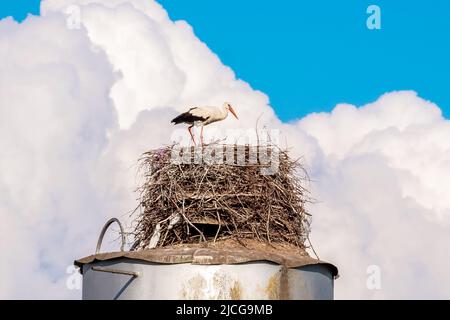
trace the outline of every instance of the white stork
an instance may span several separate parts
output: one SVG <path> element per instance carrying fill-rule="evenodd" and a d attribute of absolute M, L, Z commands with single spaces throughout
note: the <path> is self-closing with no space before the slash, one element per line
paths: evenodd
<path fill-rule="evenodd" d="M 192 140 L 195 145 L 194 137 L 191 130 L 194 125 L 197 127 L 201 127 L 201 131 L 200 138 L 203 146 L 203 127 L 211 123 L 223 120 L 228 117 L 228 110 L 238 119 L 236 114 L 230 103 L 226 102 L 220 107 L 194 107 L 174 118 L 171 122 L 175 124 L 184 123 L 189 124 L 188 130 L 190 134 Z"/>

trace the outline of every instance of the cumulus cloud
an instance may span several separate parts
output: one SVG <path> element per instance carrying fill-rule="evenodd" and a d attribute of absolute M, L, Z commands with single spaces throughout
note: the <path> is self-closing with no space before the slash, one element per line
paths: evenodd
<path fill-rule="evenodd" d="M 222 103 L 226 99 L 239 102 L 242 116 L 253 117 L 252 110 L 257 108 L 262 112 L 273 114 L 271 109 L 267 106 L 268 100 L 264 94 L 252 90 L 247 83 L 235 79 L 233 71 L 222 64 L 217 56 L 210 51 L 208 47 L 195 36 L 190 25 L 184 21 L 171 22 L 165 10 L 153 1 L 136 1 L 120 0 L 104 2 L 93 0 L 76 1 L 81 7 L 81 21 L 93 43 L 103 49 L 107 54 L 115 70 L 122 75 L 110 90 L 119 114 L 119 121 L 122 128 L 129 128 L 140 111 L 166 106 L 170 106 L 179 111 L 183 111 L 186 105 L 213 104 Z M 75 1 L 50 0 L 42 3 L 43 16 L 49 12 L 62 11 Z"/>
<path fill-rule="evenodd" d="M 314 174 L 313 193 L 321 202 L 310 207 L 314 214 L 312 240 L 320 249 L 322 256 L 335 261 L 341 268 L 342 279 L 338 280 L 336 290 L 340 298 L 366 297 L 371 298 L 447 298 L 449 278 L 447 272 L 450 262 L 447 246 L 450 228 L 450 191 L 448 184 L 450 177 L 450 142 L 446 138 L 450 132 L 450 122 L 443 119 L 437 106 L 420 98 L 413 92 L 392 92 L 381 97 L 375 102 L 359 108 L 348 105 L 339 105 L 329 114 L 314 114 L 301 119 L 296 125 L 307 132 L 318 144 L 323 157 L 317 168 L 312 164 Z M 366 290 L 367 267 L 371 265 L 377 265 L 381 271 L 381 290 Z"/>
<path fill-rule="evenodd" d="M 294 123 L 282 123 L 269 105 L 268 97 L 237 78 L 195 35 L 187 22 L 170 20 L 165 10 L 157 2 L 146 0 L 47 0 L 42 2 L 42 17 L 30 17 L 19 25 L 11 19 L 0 20 L 0 57 L 4 63 L 0 67 L 0 122 L 2 153 L 0 164 L 1 272 L 10 276 L 0 283 L 0 298 L 80 298 L 80 291 L 68 291 L 66 269 L 74 258 L 90 254 L 101 226 L 112 215 L 127 221 L 127 212 L 134 208 L 136 180 L 134 162 L 143 151 L 170 142 L 170 118 L 190 105 L 207 104 L 218 105 L 225 101 L 233 101 L 241 120 L 220 123 L 223 128 L 254 128 L 259 116 L 259 125 L 280 129 L 283 135 L 282 142 L 288 145 L 296 156 L 302 156 L 313 180 L 312 195 L 320 201 L 309 208 L 314 217 L 311 238 L 321 258 L 336 263 L 342 275 L 336 282 L 336 298 L 449 298 L 450 278 L 447 272 L 450 262 L 445 245 L 450 239 L 450 139 L 450 124 L 441 114 L 439 107 L 419 97 L 413 92 L 392 92 L 365 106 L 339 105 L 330 113 L 312 114 Z M 367 268 L 376 264 L 381 270 L 381 290 L 367 290 Z M 75 4 L 80 11 L 79 28 L 67 28 L 67 8 Z"/>
<path fill-rule="evenodd" d="M 46 19 L 31 17 L 22 24 L 18 24 L 11 19 L 1 20 L 0 25 L 0 58 L 3 62 L 0 68 L 0 121 L 1 143 L 0 179 L 1 199 L 0 205 L 1 227 L 1 272 L 7 276 L 0 283 L 0 297 L 56 297 L 67 292 L 62 280 L 72 252 L 80 254 L 89 247 L 83 240 L 83 232 L 92 232 L 93 224 L 86 221 L 87 217 L 95 224 L 100 223 L 105 217 L 99 209 L 92 175 L 95 171 L 95 165 L 107 143 L 107 133 L 117 127 L 117 120 L 112 102 L 108 94 L 114 79 L 111 67 L 102 51 L 94 52 L 85 32 L 70 32 L 65 26 L 65 18 L 60 15 L 50 15 Z"/>

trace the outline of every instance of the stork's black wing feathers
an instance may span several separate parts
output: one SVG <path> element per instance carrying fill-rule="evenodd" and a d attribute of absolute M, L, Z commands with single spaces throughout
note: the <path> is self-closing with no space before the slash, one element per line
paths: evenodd
<path fill-rule="evenodd" d="M 205 118 L 203 117 L 194 115 L 189 112 L 192 110 L 197 108 L 192 108 L 188 111 L 186 112 L 181 114 L 173 119 L 171 122 L 175 124 L 184 123 L 192 124 L 193 123 L 197 121 L 205 121 L 210 117 Z"/>

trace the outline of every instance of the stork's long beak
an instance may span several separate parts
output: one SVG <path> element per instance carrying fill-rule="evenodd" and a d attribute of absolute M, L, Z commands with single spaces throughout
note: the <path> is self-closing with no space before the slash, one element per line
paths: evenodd
<path fill-rule="evenodd" d="M 232 108 L 230 105 L 229 110 L 233 115 L 235 118 L 239 120 L 239 119 L 236 114 L 233 108 Z"/>

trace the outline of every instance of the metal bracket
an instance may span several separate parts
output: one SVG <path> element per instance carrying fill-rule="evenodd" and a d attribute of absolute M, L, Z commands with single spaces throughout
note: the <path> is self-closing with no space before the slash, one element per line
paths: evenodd
<path fill-rule="evenodd" d="M 110 273 L 116 274 L 127 275 L 134 277 L 138 277 L 140 275 L 139 272 L 128 271 L 116 269 L 112 269 L 103 267 L 99 267 L 93 266 L 95 267 L 90 268 L 94 271 Z"/>
<path fill-rule="evenodd" d="M 120 250 L 123 251 L 124 251 L 125 240 L 125 236 L 123 227 L 119 220 L 116 218 L 112 218 L 106 222 L 100 234 L 97 244 L 95 254 L 98 254 L 100 251 L 104 235 L 111 224 L 115 222 L 119 225 L 120 229 L 121 237 L 121 245 Z"/>

